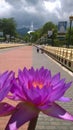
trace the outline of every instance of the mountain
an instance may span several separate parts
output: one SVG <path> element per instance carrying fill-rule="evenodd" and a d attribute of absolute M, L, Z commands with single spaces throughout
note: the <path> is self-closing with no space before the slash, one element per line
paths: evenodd
<path fill-rule="evenodd" d="M 24 27 L 22 28 L 17 28 L 17 30 L 18 34 L 23 35 L 25 35 L 29 30 L 29 28 Z"/>

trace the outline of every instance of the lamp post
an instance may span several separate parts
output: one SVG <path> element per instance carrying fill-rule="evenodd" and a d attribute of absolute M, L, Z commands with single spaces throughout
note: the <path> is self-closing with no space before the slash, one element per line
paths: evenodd
<path fill-rule="evenodd" d="M 73 18 L 73 16 L 70 16 L 69 18 L 70 22 L 69 31 L 69 40 L 67 46 L 69 49 L 69 45 L 71 44 L 71 30 Z"/>

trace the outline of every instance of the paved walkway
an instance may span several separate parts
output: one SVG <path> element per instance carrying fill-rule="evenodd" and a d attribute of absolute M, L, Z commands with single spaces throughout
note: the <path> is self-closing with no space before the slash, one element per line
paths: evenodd
<path fill-rule="evenodd" d="M 36 68 L 41 68 L 39 67 L 44 66 L 46 68 L 51 69 L 52 73 L 52 75 L 58 72 L 61 72 L 62 79 L 64 77 L 66 77 L 66 80 L 69 81 L 73 80 L 73 75 L 68 73 L 64 68 L 65 67 L 62 67 L 55 62 L 50 58 L 45 55 L 46 54 L 41 54 L 41 52 L 37 53 L 36 50 L 36 49 L 34 46 L 33 48 L 29 46 L 28 47 L 24 46 L 26 47 L 22 47 L 6 51 L 0 53 L 0 71 L 2 72 L 6 70 L 7 69 L 11 70 L 12 69 L 16 71 L 17 74 L 18 67 L 19 68 L 23 68 L 25 66 L 29 68 L 30 67 L 33 65 Z M 41 113 L 40 114 L 38 118 L 37 124 L 36 125 L 35 130 L 73 130 L 73 124 L 72 122 L 60 120 L 55 118 L 49 117 Z M 66 103 L 58 103 L 60 104 L 70 112 L 73 113 L 73 100 L 72 102 Z M 0 118 L 0 130 L 4 130 L 4 128 L 7 122 L 8 118 L 7 117 L 4 117 Z M 68 96 L 73 98 L 73 85 L 68 91 L 66 94 Z M 28 123 L 27 123 L 20 128 L 19 130 L 27 130 L 29 121 Z M 34 130 L 34 129 L 30 129 L 30 130 Z"/>
<path fill-rule="evenodd" d="M 30 68 L 32 64 L 32 47 L 28 46 L 30 47 L 26 46 L 23 46 L 25 47 L 20 47 L 12 49 L 5 49 L 5 51 L 2 51 L 1 49 L 0 54 L 0 70 L 1 72 L 7 70 L 14 70 L 17 74 L 18 68 L 22 68 L 23 69 L 25 65 L 27 68 Z"/>
<path fill-rule="evenodd" d="M 41 54 L 41 52 L 39 53 L 37 53 L 35 48 L 33 48 L 33 65 L 36 69 L 37 67 L 40 68 L 42 66 L 51 70 L 52 74 L 53 75 L 59 72 L 61 73 L 61 77 L 63 78 L 63 77 L 65 78 L 66 76 L 66 81 L 73 81 L 73 73 L 67 72 L 65 68 L 53 60 L 49 57 L 44 54 Z M 67 121 L 62 120 L 50 117 L 45 115 L 41 113 L 39 116 L 35 130 L 73 130 L 73 122 Z M 65 108 L 67 110 L 73 114 L 73 100 L 72 102 L 66 103 L 58 103 Z M 66 94 L 66 96 L 71 97 L 73 98 L 73 84 L 72 86 L 68 91 Z"/>
<path fill-rule="evenodd" d="M 26 65 L 27 68 L 30 68 L 32 65 L 32 47 L 30 46 L 25 46 L 23 47 L 14 48 L 10 49 L 12 48 L 8 49 L 0 50 L 0 73 L 5 71 L 8 70 L 14 70 L 16 73 L 17 75 L 18 69 L 19 68 L 23 69 Z M 7 124 L 9 117 L 1 117 L 0 120 L 0 130 L 4 130 L 6 124 Z M 18 130 L 27 130 L 28 126 L 28 123 L 27 123 Z M 6 101 L 10 103 L 11 104 L 15 105 L 18 104 L 14 102 L 7 99 L 3 100 Z"/>

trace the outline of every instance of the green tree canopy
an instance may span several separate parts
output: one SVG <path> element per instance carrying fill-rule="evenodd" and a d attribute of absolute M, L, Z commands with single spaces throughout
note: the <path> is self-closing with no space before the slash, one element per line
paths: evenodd
<path fill-rule="evenodd" d="M 4 19 L 0 19 L 0 30 L 3 31 L 3 34 L 6 39 L 6 35 L 10 35 L 10 39 L 11 37 L 16 35 L 16 24 L 13 18 L 2 18 Z"/>
<path fill-rule="evenodd" d="M 38 41 L 42 41 L 42 38 L 44 43 L 46 39 L 47 40 L 48 38 L 48 32 L 49 30 L 53 31 L 52 40 L 54 41 L 55 36 L 56 38 L 57 32 L 57 26 L 51 22 L 48 22 L 42 26 L 43 27 L 39 29 L 34 32 L 33 32 L 29 35 L 25 35 L 24 38 L 26 42 L 28 40 L 32 42 L 36 42 L 39 43 L 37 42 L 41 43 Z M 29 37 L 30 37 L 30 38 L 29 39 Z M 46 42 L 47 42 L 47 41 L 46 41 Z"/>
<path fill-rule="evenodd" d="M 73 45 L 73 27 L 71 28 L 71 32 L 70 32 L 70 28 L 67 29 L 66 38 L 68 44 L 70 44 Z M 71 41 L 71 43 L 69 43 Z M 69 41 L 69 40 L 71 40 Z"/>
<path fill-rule="evenodd" d="M 51 23 L 53 22 L 48 22 L 43 26 L 42 31 L 42 35 L 46 33 L 48 33 L 49 30 L 53 30 L 57 29 L 55 24 Z"/>

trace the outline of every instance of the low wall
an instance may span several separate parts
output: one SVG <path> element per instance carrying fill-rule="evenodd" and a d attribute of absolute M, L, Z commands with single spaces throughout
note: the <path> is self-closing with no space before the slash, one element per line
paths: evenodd
<path fill-rule="evenodd" d="M 24 44 L 12 43 L 0 43 L 0 49 L 8 48 L 12 47 L 16 47 L 24 45 Z"/>
<path fill-rule="evenodd" d="M 41 49 L 43 51 L 49 55 L 49 56 L 53 58 L 66 67 L 73 72 L 73 49 L 70 49 L 58 47 L 44 46 L 42 46 Z"/>

